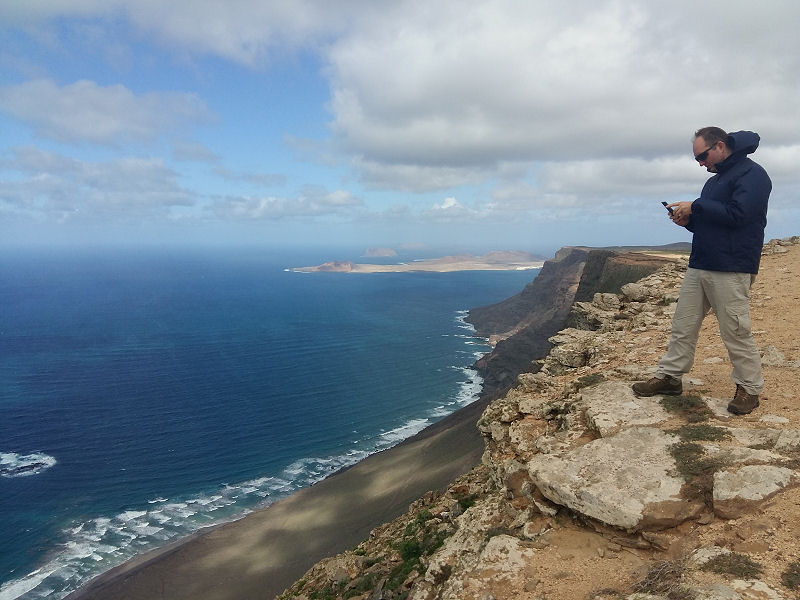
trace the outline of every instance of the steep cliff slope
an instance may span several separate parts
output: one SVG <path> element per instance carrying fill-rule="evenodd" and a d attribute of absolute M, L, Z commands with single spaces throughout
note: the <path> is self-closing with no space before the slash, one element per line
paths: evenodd
<path fill-rule="evenodd" d="M 484 379 L 484 396 L 497 397 L 509 389 L 520 373 L 537 369 L 533 361 L 546 355 L 550 348 L 549 338 L 564 326 L 565 320 L 574 301 L 588 299 L 598 292 L 618 292 L 623 284 L 635 281 L 664 265 L 669 259 L 659 255 L 579 247 L 566 247 L 558 251 L 553 259 L 546 261 L 537 277 L 518 294 L 497 304 L 472 309 L 467 319 L 476 329 L 477 335 L 489 338 L 494 347 L 492 351 L 477 361 L 474 366 Z"/>
<path fill-rule="evenodd" d="M 354 550 L 320 562 L 280 598 L 334 598 L 440 600 L 611 600 L 742 600 L 795 598 L 800 584 L 800 406 L 796 384 L 799 366 L 800 237 L 767 244 L 759 277 L 752 290 L 752 316 L 767 383 L 760 407 L 746 417 L 733 417 L 724 410 L 731 392 L 726 355 L 712 317 L 703 324 L 694 370 L 684 380 L 685 394 L 679 397 L 637 398 L 630 393 L 631 381 L 647 376 L 664 347 L 686 260 L 674 262 L 636 283 L 624 286 L 620 294 L 602 293 L 572 307 L 572 320 L 590 328 L 560 330 L 538 373 L 519 376 L 519 386 L 490 404 L 477 424 L 487 443 L 482 463 L 442 492 L 430 492 L 412 504 L 406 515 L 377 528 Z"/>

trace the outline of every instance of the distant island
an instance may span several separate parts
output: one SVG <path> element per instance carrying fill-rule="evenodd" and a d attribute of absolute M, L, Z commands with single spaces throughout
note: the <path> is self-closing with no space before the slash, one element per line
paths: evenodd
<path fill-rule="evenodd" d="M 446 272 L 476 270 L 525 270 L 541 268 L 544 262 L 540 257 L 523 252 L 515 251 L 494 251 L 481 256 L 475 256 L 466 254 L 429 259 L 425 259 L 386 265 L 354 263 L 350 261 L 330 261 L 317 266 L 297 267 L 289 269 L 294 272 L 311 273 L 322 272 L 364 273 L 409 272 Z"/>
<path fill-rule="evenodd" d="M 368 257 L 392 257 L 397 256 L 397 252 L 391 248 L 377 247 L 379 248 L 367 248 L 363 256 Z"/>

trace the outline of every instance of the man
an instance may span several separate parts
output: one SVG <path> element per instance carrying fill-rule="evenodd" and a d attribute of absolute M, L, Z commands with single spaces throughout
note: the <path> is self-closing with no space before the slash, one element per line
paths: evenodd
<path fill-rule="evenodd" d="M 696 161 L 714 175 L 706 182 L 698 200 L 670 203 L 672 222 L 693 232 L 691 255 L 674 316 L 667 350 L 659 362 L 655 376 L 648 381 L 634 384 L 633 391 L 640 396 L 651 396 L 659 394 L 678 395 L 682 393 L 682 375 L 691 369 L 700 328 L 704 317 L 710 308 L 716 314 L 722 339 L 727 349 L 733 369 L 731 376 L 737 388 L 727 410 L 736 415 L 748 414 L 758 406 L 763 384 L 760 355 L 751 332 L 749 308 L 749 290 L 758 271 L 763 243 L 768 201 L 772 185 L 766 171 L 747 156 L 757 149 L 760 138 L 755 132 L 742 131 L 729 134 L 717 127 L 705 127 L 695 133 L 693 152 Z"/>

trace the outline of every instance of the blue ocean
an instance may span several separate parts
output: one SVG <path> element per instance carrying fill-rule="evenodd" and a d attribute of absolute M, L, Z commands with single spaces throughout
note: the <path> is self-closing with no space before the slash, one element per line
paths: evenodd
<path fill-rule="evenodd" d="M 463 320 L 469 308 L 496 302 L 520 291 L 539 271 L 360 274 L 290 272 L 286 269 L 337 259 L 367 261 L 339 250 L 294 252 L 259 249 L 104 250 L 47 250 L 3 251 L 0 263 L 0 600 L 61 598 L 99 574 L 140 553 L 274 502 L 374 453 L 395 444 L 477 398 L 482 380 L 468 367 L 489 348 Z"/>

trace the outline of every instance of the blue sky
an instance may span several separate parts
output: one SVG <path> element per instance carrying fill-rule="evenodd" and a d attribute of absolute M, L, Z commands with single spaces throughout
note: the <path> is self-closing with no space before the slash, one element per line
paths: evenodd
<path fill-rule="evenodd" d="M 800 78 L 800 42 L 796 33 L 800 4 L 790 0 L 761 2 L 609 1 L 546 2 L 229 0 L 0 0 L 0 244 L 213 244 L 318 245 L 547 250 L 570 244 L 647 244 L 689 240 L 691 235 L 669 223 L 659 201 L 694 200 L 708 174 L 691 159 L 691 132 L 704 125 L 759 131 L 763 143 L 754 157 L 774 179 L 767 238 L 800 234 Z"/>

